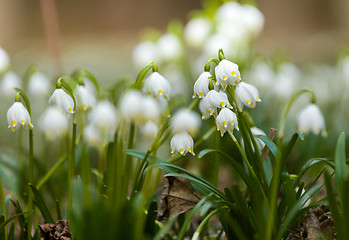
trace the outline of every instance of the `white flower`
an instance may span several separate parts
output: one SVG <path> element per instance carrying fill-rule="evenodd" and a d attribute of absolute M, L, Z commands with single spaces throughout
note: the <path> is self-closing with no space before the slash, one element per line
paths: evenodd
<path fill-rule="evenodd" d="M 125 93 L 119 105 L 120 109 L 120 112 L 125 119 L 132 120 L 139 120 L 141 116 L 142 108 L 143 97 L 142 94 L 138 91 L 134 90 L 130 90 Z"/>
<path fill-rule="evenodd" d="M 251 131 L 254 136 L 261 135 L 262 135 L 266 136 L 265 132 L 262 130 L 254 126 L 254 127 L 251 128 Z M 265 143 L 259 138 L 255 137 L 255 140 L 257 145 L 259 149 L 263 149 L 265 145 Z"/>
<path fill-rule="evenodd" d="M 159 130 L 159 128 L 157 124 L 152 121 L 147 121 L 142 127 L 141 129 L 143 136 L 149 139 L 154 139 Z"/>
<path fill-rule="evenodd" d="M 84 129 L 83 133 L 83 137 L 86 142 L 91 145 L 98 147 L 102 145 L 101 140 L 100 132 L 94 124 L 88 124 Z"/>
<path fill-rule="evenodd" d="M 20 124 L 21 125 L 25 128 L 29 125 L 31 127 L 33 127 L 30 116 L 27 109 L 24 106 L 21 102 L 15 102 L 8 110 L 7 114 L 8 128 L 11 128 L 11 126 L 13 131 L 15 131 L 16 130 L 18 125 Z"/>
<path fill-rule="evenodd" d="M 193 149 L 193 140 L 191 136 L 185 131 L 175 134 L 171 140 L 170 144 L 171 148 L 171 152 L 173 155 L 177 153 L 178 151 L 181 155 L 185 156 L 187 152 L 189 152 L 193 155 L 195 155 Z"/>
<path fill-rule="evenodd" d="M 207 111 L 211 117 L 212 114 L 215 118 L 217 114 L 217 108 L 223 108 L 225 107 L 232 108 L 232 106 L 229 102 L 226 93 L 222 91 L 218 92 L 214 90 L 210 90 L 205 97 L 199 107 L 202 113 L 202 118 L 205 118 L 207 115 Z"/>
<path fill-rule="evenodd" d="M 176 35 L 168 33 L 168 34 L 163 35 L 157 42 L 160 55 L 164 60 L 169 61 L 177 59 L 182 55 L 182 47 L 181 43 L 179 39 Z"/>
<path fill-rule="evenodd" d="M 94 109 L 89 113 L 88 118 L 90 124 L 94 124 L 99 130 L 104 131 L 115 130 L 117 126 L 118 122 L 117 113 L 115 108 L 114 105 L 107 101 L 103 101 L 98 103 Z"/>
<path fill-rule="evenodd" d="M 50 140 L 54 140 L 55 138 L 65 136 L 68 130 L 68 120 L 67 115 L 57 108 L 57 107 L 53 106 L 46 109 L 44 113 L 41 116 L 39 120 L 39 125 L 40 129 L 44 132 L 47 139 Z"/>
<path fill-rule="evenodd" d="M 243 82 L 241 82 L 236 88 L 235 90 L 238 101 L 242 104 L 250 108 L 254 108 L 256 106 L 256 102 L 261 102 L 261 98 L 260 100 L 258 89 L 254 86 L 250 84 Z"/>
<path fill-rule="evenodd" d="M 251 37 L 255 37 L 256 36 L 262 31 L 264 24 L 264 17 L 260 10 L 253 6 L 248 4 L 242 6 L 244 10 L 243 13 L 244 24 L 249 33 Z"/>
<path fill-rule="evenodd" d="M 187 132 L 194 137 L 199 130 L 201 124 L 200 117 L 196 112 L 186 109 L 180 109 L 173 115 L 172 122 L 172 128 L 174 133 L 185 131 Z"/>
<path fill-rule="evenodd" d="M 31 95 L 46 95 L 49 89 L 49 80 L 47 77 L 47 76 L 40 72 L 36 72 L 30 77 L 28 85 L 28 90 Z"/>
<path fill-rule="evenodd" d="M 151 120 L 156 122 L 159 118 L 161 109 L 160 108 L 159 102 L 152 98 L 147 96 L 146 96 L 144 97 L 143 97 L 141 105 L 141 110 L 140 112 L 142 121 L 147 121 Z"/>
<path fill-rule="evenodd" d="M 216 66 L 215 71 L 216 77 L 217 79 L 216 84 L 222 86 L 224 90 L 225 90 L 228 84 L 229 83 L 234 86 L 238 85 L 241 79 L 239 70 L 238 69 L 238 65 L 234 63 L 224 59 Z"/>
<path fill-rule="evenodd" d="M 193 98 L 197 96 L 200 98 L 204 97 L 209 91 L 209 83 L 210 79 L 209 78 L 213 76 L 208 72 L 204 71 L 199 77 L 195 83 L 194 86 L 194 91 Z"/>
<path fill-rule="evenodd" d="M 97 101 L 97 99 L 95 95 L 91 92 L 89 90 L 86 86 L 82 85 L 77 85 L 75 89 L 74 88 L 74 93 L 73 93 L 75 97 L 77 106 L 78 107 L 84 111 L 87 111 L 91 109 L 96 105 Z"/>
<path fill-rule="evenodd" d="M 14 95 L 16 91 L 12 88 L 21 88 L 21 80 L 19 76 L 15 73 L 11 71 L 4 74 L 2 77 L 0 85 L 0 92 L 5 95 L 8 96 Z"/>
<path fill-rule="evenodd" d="M 55 89 L 55 90 L 49 99 L 49 103 L 51 104 L 55 104 L 60 110 L 63 110 L 69 113 L 74 113 L 74 102 L 71 96 L 65 92 L 62 88 L 57 88 L 59 89 Z"/>
<path fill-rule="evenodd" d="M 196 18 L 189 21 L 185 27 L 184 30 L 184 37 L 189 46 L 198 48 L 203 46 L 204 43 L 210 34 L 212 29 L 212 24 L 209 18 L 205 17 L 199 17 L 201 18 Z"/>
<path fill-rule="evenodd" d="M 170 84 L 167 79 L 166 79 L 161 75 L 157 72 L 152 72 L 149 77 L 145 79 L 145 80 L 143 88 L 144 93 L 149 96 L 153 96 L 154 98 L 161 97 L 168 99 L 170 92 L 171 89 Z"/>
<path fill-rule="evenodd" d="M 6 51 L 2 48 L 0 46 L 0 74 L 3 70 L 4 71 L 9 68 L 10 64 L 10 60 L 8 55 Z"/>
<path fill-rule="evenodd" d="M 219 113 L 216 119 L 217 130 L 220 131 L 222 137 L 226 131 L 234 132 L 233 131 L 234 127 L 235 128 L 238 130 L 239 130 L 238 125 L 236 114 L 232 111 L 226 108 L 223 108 Z"/>
<path fill-rule="evenodd" d="M 155 43 L 150 41 L 146 41 L 140 43 L 134 48 L 132 57 L 133 59 L 133 61 L 137 67 L 143 67 L 149 63 L 150 61 L 154 61 L 159 62 L 159 56 L 157 47 Z"/>
<path fill-rule="evenodd" d="M 317 105 L 313 104 L 309 104 L 300 111 L 298 115 L 298 121 L 299 131 L 301 131 L 306 134 L 310 131 L 317 135 L 321 132 L 321 133 L 324 137 L 327 135 L 324 116 L 322 114 L 320 109 Z"/>

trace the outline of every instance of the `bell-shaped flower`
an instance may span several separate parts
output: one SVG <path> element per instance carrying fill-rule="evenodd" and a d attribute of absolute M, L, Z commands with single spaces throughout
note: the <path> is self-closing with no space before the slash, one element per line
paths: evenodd
<path fill-rule="evenodd" d="M 145 122 L 148 121 L 152 121 L 156 122 L 158 121 L 160 116 L 161 110 L 159 103 L 159 102 L 152 98 L 147 96 L 143 97 L 141 105 L 141 112 L 140 110 L 141 116 L 141 120 Z"/>
<path fill-rule="evenodd" d="M 172 61 L 177 59 L 182 56 L 183 51 L 180 39 L 174 34 L 168 33 L 160 37 L 160 38 L 157 43 L 159 51 L 160 56 L 163 60 L 168 61 Z"/>
<path fill-rule="evenodd" d="M 128 120 L 132 120 L 135 121 L 140 120 L 141 116 L 142 108 L 143 98 L 142 94 L 138 91 L 134 90 L 128 90 L 124 95 L 119 105 L 120 111 L 122 117 Z"/>
<path fill-rule="evenodd" d="M 116 110 L 113 104 L 107 101 L 103 101 L 98 103 L 94 109 L 89 113 L 88 118 L 90 124 L 94 124 L 99 130 L 104 131 L 115 130 L 117 126 L 118 122 L 118 118 Z"/>
<path fill-rule="evenodd" d="M 61 111 L 63 110 L 67 112 L 68 113 L 74 113 L 74 102 L 71 96 L 65 92 L 62 88 L 57 88 L 53 93 L 49 99 L 49 104 L 53 104 L 57 106 Z"/>
<path fill-rule="evenodd" d="M 217 130 L 220 131 L 222 138 L 226 131 L 228 131 L 232 133 L 234 128 L 238 129 L 239 131 L 237 117 L 235 113 L 229 109 L 227 108 L 223 108 L 219 113 L 216 119 Z"/>
<path fill-rule="evenodd" d="M 28 89 L 29 93 L 34 96 L 42 96 L 47 94 L 49 90 L 49 80 L 46 75 L 40 72 L 36 72 L 29 78 Z"/>
<path fill-rule="evenodd" d="M 257 88 L 254 86 L 250 84 L 243 82 L 242 82 L 237 86 L 236 87 L 235 92 L 238 100 L 240 104 L 242 104 L 245 106 L 250 108 L 254 108 L 256 106 L 256 102 L 261 102 L 261 100 L 259 96 L 259 92 Z"/>
<path fill-rule="evenodd" d="M 39 125 L 40 129 L 44 132 L 47 139 L 49 140 L 53 140 L 57 138 L 62 137 L 66 135 L 68 130 L 68 119 L 67 115 L 63 113 L 60 109 L 55 106 L 54 106 L 47 108 L 43 114 L 41 116 L 39 120 Z"/>
<path fill-rule="evenodd" d="M 259 150 L 262 151 L 265 145 L 265 143 L 258 137 L 255 136 L 260 136 L 262 135 L 266 136 L 265 132 L 262 130 L 254 126 L 254 127 L 251 128 L 251 130 L 252 134 L 256 137 L 254 137 L 256 143 Z M 241 141 L 241 145 L 244 146 L 244 142 L 242 138 Z M 251 143 L 252 148 L 254 151 L 254 146 L 252 145 L 252 141 Z"/>
<path fill-rule="evenodd" d="M 171 148 L 171 152 L 173 155 L 177 153 L 177 152 L 184 156 L 185 155 L 189 152 L 193 155 L 195 155 L 193 149 L 193 145 L 194 143 L 192 138 L 186 131 L 182 131 L 182 132 L 175 134 L 171 140 L 170 144 Z"/>
<path fill-rule="evenodd" d="M 190 47 L 201 48 L 209 36 L 212 30 L 212 25 L 211 20 L 207 17 L 198 17 L 200 18 L 195 18 L 189 21 L 185 27 L 184 30 L 184 37 L 186 42 Z"/>
<path fill-rule="evenodd" d="M 201 124 L 200 117 L 196 112 L 186 109 L 180 109 L 173 115 L 172 122 L 172 128 L 174 133 L 182 132 L 185 131 L 189 133 L 190 135 L 195 136 L 199 130 Z"/>
<path fill-rule="evenodd" d="M 313 104 L 309 104 L 300 111 L 298 115 L 298 125 L 299 131 L 300 131 L 306 134 L 310 132 L 312 132 L 317 135 L 320 133 L 325 137 L 327 134 L 324 117 L 320 109 L 317 105 Z"/>
<path fill-rule="evenodd" d="M 14 131 L 19 128 L 16 127 L 21 125 L 25 128 L 28 126 L 33 127 L 30 116 L 27 109 L 25 107 L 21 102 L 14 102 L 14 103 L 8 110 L 7 114 L 8 128 L 12 128 L 13 132 Z"/>
<path fill-rule="evenodd" d="M 157 45 L 153 42 L 149 41 L 145 41 L 140 43 L 134 48 L 132 56 L 133 61 L 137 67 L 142 68 L 146 65 L 151 61 L 159 62 L 159 55 Z"/>
<path fill-rule="evenodd" d="M 201 102 L 200 101 L 199 107 L 202 113 L 202 119 L 206 119 L 208 116 L 212 116 L 216 117 L 217 115 L 217 108 L 223 108 L 225 107 L 232 108 L 232 106 L 229 102 L 226 93 L 222 91 L 218 92 L 214 90 L 210 90 Z"/>
<path fill-rule="evenodd" d="M 216 66 L 215 70 L 216 78 L 216 84 L 222 86 L 224 90 L 225 90 L 228 85 L 228 83 L 234 86 L 237 86 L 241 80 L 240 73 L 238 67 L 238 65 L 232 62 L 225 59 L 224 59 Z"/>
<path fill-rule="evenodd" d="M 89 90 L 86 86 L 82 85 L 77 85 L 75 89 L 74 88 L 74 93 L 73 93 L 76 100 L 77 107 L 83 110 L 83 111 L 87 111 L 91 109 L 96 105 L 97 101 L 97 99 L 95 95 L 91 92 Z"/>
<path fill-rule="evenodd" d="M 157 72 L 152 72 L 149 77 L 146 78 L 144 83 L 143 90 L 145 94 L 149 96 L 153 96 L 154 98 L 158 98 L 162 97 L 168 100 L 171 89 L 171 88 L 170 84 L 167 79 L 166 79 L 161 75 Z"/>
<path fill-rule="evenodd" d="M 94 124 L 89 124 L 84 128 L 83 133 L 83 139 L 89 144 L 97 147 L 101 146 L 101 139 L 100 132 Z"/>
<path fill-rule="evenodd" d="M 212 77 L 212 75 L 208 72 L 204 71 L 199 77 L 195 83 L 194 86 L 194 91 L 193 98 L 197 96 L 200 98 L 206 96 L 209 91 L 209 87 L 210 77 Z"/>
<path fill-rule="evenodd" d="M 6 51 L 2 48 L 0 46 L 0 74 L 4 71 L 9 68 L 10 64 L 10 60 L 8 55 Z"/>
<path fill-rule="evenodd" d="M 0 86 L 0 93 L 4 94 L 2 95 L 10 96 L 15 95 L 16 91 L 12 88 L 21 88 L 21 80 L 19 76 L 15 73 L 11 71 L 4 74 L 1 79 Z"/>
<path fill-rule="evenodd" d="M 159 131 L 159 127 L 158 126 L 155 122 L 151 121 L 148 121 L 142 126 L 141 131 L 143 136 L 148 139 L 154 139 L 156 135 Z"/>

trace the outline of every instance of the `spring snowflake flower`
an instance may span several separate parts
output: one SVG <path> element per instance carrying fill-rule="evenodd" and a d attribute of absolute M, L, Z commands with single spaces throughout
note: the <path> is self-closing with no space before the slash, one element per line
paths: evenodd
<path fill-rule="evenodd" d="M 177 153 L 178 152 L 182 155 L 184 156 L 188 152 L 195 156 L 193 149 L 193 140 L 191 136 L 185 131 L 183 131 L 179 133 L 175 134 L 171 140 L 170 144 L 171 148 L 171 152 L 173 155 Z"/>
<path fill-rule="evenodd" d="M 114 105 L 107 101 L 103 101 L 98 103 L 94 109 L 89 113 L 88 118 L 90 124 L 94 124 L 98 129 L 102 131 L 115 130 L 117 126 L 118 122 L 118 118 L 116 110 L 114 106 Z"/>
<path fill-rule="evenodd" d="M 217 130 L 220 131 L 222 138 L 224 134 L 227 131 L 233 132 L 234 127 L 235 128 L 239 131 L 237 117 L 235 113 L 232 111 L 226 108 L 223 108 L 219 113 L 216 119 Z"/>
<path fill-rule="evenodd" d="M 10 60 L 8 55 L 6 51 L 2 48 L 0 46 L 0 73 L 4 71 L 9 68 L 10 64 Z"/>
<path fill-rule="evenodd" d="M 44 132 L 47 139 L 52 141 L 53 140 L 60 137 L 65 136 L 68 130 L 68 119 L 66 114 L 65 114 L 59 109 L 55 106 L 54 106 L 47 108 L 43 114 L 41 116 L 39 120 L 39 125 L 40 129 Z"/>
<path fill-rule="evenodd" d="M 47 77 L 47 76 L 40 72 L 36 72 L 30 77 L 28 85 L 28 90 L 31 95 L 37 96 L 41 96 L 46 95 L 49 89 L 49 80 Z"/>
<path fill-rule="evenodd" d="M 234 86 L 237 86 L 241 80 L 240 73 L 238 69 L 238 65 L 234 63 L 224 59 L 216 66 L 215 71 L 216 76 L 217 80 L 216 81 L 216 85 L 218 85 L 222 86 L 224 90 L 225 90 L 228 85 L 228 83 Z"/>
<path fill-rule="evenodd" d="M 322 136 L 327 136 L 327 134 L 325 124 L 325 120 L 323 114 L 322 114 L 320 109 L 317 105 L 313 104 L 309 104 L 300 111 L 298 115 L 298 122 L 299 130 L 306 134 L 310 131 L 317 135 L 321 132 Z"/>
<path fill-rule="evenodd" d="M 54 104 L 61 110 L 63 110 L 69 113 L 74 113 L 73 108 L 74 110 L 74 102 L 71 96 L 65 92 L 62 88 L 57 88 L 53 93 L 49 99 L 49 104 Z"/>
<path fill-rule="evenodd" d="M 16 91 L 12 88 L 21 88 L 21 80 L 19 76 L 15 73 L 11 71 L 4 74 L 1 79 L 0 86 L 0 92 L 5 95 L 8 96 L 14 95 Z"/>
<path fill-rule="evenodd" d="M 143 98 L 142 94 L 138 91 L 134 90 L 130 90 L 125 93 L 119 105 L 120 109 L 120 112 L 123 118 L 134 121 L 140 119 L 142 110 L 142 106 Z"/>
<path fill-rule="evenodd" d="M 145 80 L 143 88 L 144 93 L 149 96 L 154 96 L 152 97 L 156 98 L 162 97 L 168 100 L 171 89 L 171 88 L 170 84 L 167 79 L 166 79 L 161 75 L 157 72 L 152 72 L 149 77 Z"/>
<path fill-rule="evenodd" d="M 97 147 L 101 145 L 101 139 L 100 132 L 96 127 L 96 126 L 92 124 L 89 124 L 84 128 L 83 133 L 83 137 L 85 141 L 89 144 Z"/>
<path fill-rule="evenodd" d="M 182 132 L 185 131 L 189 133 L 190 135 L 195 136 L 196 134 L 199 130 L 201 124 L 200 117 L 196 112 L 186 109 L 180 109 L 173 115 L 172 122 L 172 128 L 174 133 Z"/>
<path fill-rule="evenodd" d="M 16 130 L 18 125 L 22 125 L 25 129 L 28 126 L 33 127 L 30 116 L 27 109 L 25 107 L 21 102 L 17 102 L 17 100 L 9 109 L 7 113 L 8 128 L 12 128 L 12 132 Z"/>
<path fill-rule="evenodd" d="M 75 89 L 74 90 L 74 94 L 76 101 L 77 107 L 83 110 L 83 111 L 87 111 L 91 109 L 96 105 L 97 101 L 97 99 L 95 95 L 91 92 L 89 90 L 86 86 L 82 85 L 77 85 Z"/>
<path fill-rule="evenodd" d="M 203 119 L 207 117 L 207 115 L 216 117 L 217 115 L 217 108 L 225 108 L 223 107 L 233 108 L 231 104 L 229 103 L 228 98 L 225 92 L 222 91 L 218 92 L 214 90 L 210 90 L 200 104 L 199 107 L 202 113 L 202 117 Z"/>
<path fill-rule="evenodd" d="M 141 120 L 145 122 L 150 120 L 155 122 L 158 121 L 159 117 L 160 117 L 161 109 L 159 103 L 159 102 L 152 98 L 147 96 L 143 97 L 141 105 L 141 112 L 140 110 L 141 116 Z"/>
<path fill-rule="evenodd" d="M 212 75 L 208 72 L 204 71 L 206 72 L 201 73 L 201 74 L 197 80 L 194 85 L 194 91 L 193 98 L 197 96 L 200 98 L 206 96 L 209 91 L 209 85 L 210 77 L 212 77 Z"/>
<path fill-rule="evenodd" d="M 238 101 L 245 106 L 250 108 L 254 108 L 256 106 L 256 102 L 261 102 L 261 98 L 260 100 L 258 89 L 254 86 L 250 84 L 243 82 L 241 82 L 236 88 L 235 90 Z"/>
<path fill-rule="evenodd" d="M 152 121 L 148 121 L 142 126 L 141 131 L 143 136 L 148 139 L 154 139 L 159 130 L 159 128 L 157 124 Z"/>
<path fill-rule="evenodd" d="M 185 27 L 184 30 L 184 37 L 189 46 L 193 47 L 198 48 L 202 47 L 205 41 L 209 36 L 212 30 L 212 24 L 209 18 L 205 17 L 199 17 L 201 18 L 196 18 L 189 21 Z"/>
<path fill-rule="evenodd" d="M 133 61 L 137 67 L 143 67 L 149 63 L 151 61 L 159 62 L 159 58 L 158 49 L 155 43 L 150 41 L 145 41 L 140 43 L 134 48 L 132 57 Z"/>
<path fill-rule="evenodd" d="M 183 50 L 182 49 L 181 41 L 180 40 L 176 35 L 168 33 L 164 35 L 159 39 L 157 43 L 160 55 L 161 58 L 166 61 L 172 61 L 179 58 L 182 54 Z"/>

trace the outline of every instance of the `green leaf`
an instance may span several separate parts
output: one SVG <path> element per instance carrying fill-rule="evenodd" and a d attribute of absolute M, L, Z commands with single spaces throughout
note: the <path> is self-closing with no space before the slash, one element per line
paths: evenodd
<path fill-rule="evenodd" d="M 149 206 L 147 213 L 146 222 L 145 220 L 145 225 L 144 229 L 146 233 L 147 233 L 151 236 L 153 236 L 157 233 L 156 232 L 158 229 L 155 223 L 155 222 L 157 218 L 157 207 L 158 209 L 157 202 L 155 201 L 153 201 Z"/>
<path fill-rule="evenodd" d="M 263 135 L 257 135 L 254 137 L 256 137 L 263 141 L 265 144 L 270 150 L 272 154 L 276 157 L 276 154 L 278 149 L 275 143 L 268 138 L 267 136 Z"/>
<path fill-rule="evenodd" d="M 40 193 L 39 192 L 33 185 L 29 184 L 30 187 L 34 195 L 36 205 L 37 205 L 46 223 L 54 223 L 54 221 L 43 199 Z"/>
<path fill-rule="evenodd" d="M 1 234 L 7 224 L 9 223 L 16 218 L 20 216 L 24 215 L 28 213 L 30 213 L 33 211 L 27 211 L 29 212 L 25 212 L 18 214 L 17 214 L 8 218 L 4 221 L 3 219 L 3 215 L 1 216 L 2 218 L 2 222 L 0 219 L 1 224 L 0 225 L 0 232 Z"/>
<path fill-rule="evenodd" d="M 336 231 L 338 240 L 339 239 L 345 239 L 344 236 L 344 223 L 342 215 L 340 213 L 339 207 L 337 203 L 337 198 L 335 193 L 333 189 L 331 179 L 327 172 L 326 171 L 324 175 L 325 177 L 325 182 L 327 194 L 327 196 L 332 217 L 333 218 Z"/>
<path fill-rule="evenodd" d="M 27 228 L 27 224 L 26 219 L 23 215 L 20 215 L 18 218 L 20 225 L 22 231 L 23 231 Z M 23 212 L 20 205 L 18 201 L 16 202 L 12 200 L 11 201 L 15 209 L 16 214 L 20 214 L 23 213 Z"/>
<path fill-rule="evenodd" d="M 183 224 L 181 228 L 177 238 L 178 240 L 182 240 L 185 234 L 185 232 L 194 215 L 199 209 L 203 204 L 206 201 L 213 195 L 211 194 L 207 196 L 200 200 L 190 212 L 187 216 L 184 223 Z"/>
<path fill-rule="evenodd" d="M 57 199 L 55 202 L 56 203 L 56 207 L 57 219 L 59 220 L 63 219 L 62 218 L 60 207 Z"/>
<path fill-rule="evenodd" d="M 346 133 L 342 132 L 339 137 L 337 142 L 335 154 L 335 170 L 336 182 L 337 184 L 339 197 L 342 198 L 343 190 L 343 186 L 344 182 L 348 177 L 347 167 L 346 163 L 345 144 L 345 134 Z"/>
<path fill-rule="evenodd" d="M 65 161 L 67 158 L 67 154 L 66 154 L 58 160 L 55 164 L 45 175 L 39 182 L 36 187 L 39 190 L 43 184 L 45 184 L 48 179 L 56 172 Z"/>

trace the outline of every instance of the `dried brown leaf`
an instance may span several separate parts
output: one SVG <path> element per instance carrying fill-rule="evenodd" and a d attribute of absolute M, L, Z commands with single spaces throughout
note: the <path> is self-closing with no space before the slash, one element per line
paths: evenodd
<path fill-rule="evenodd" d="M 72 235 L 69 228 L 69 221 L 65 220 L 59 220 L 54 224 L 46 224 L 38 225 L 41 235 L 41 240 L 70 240 L 72 239 Z"/>
<path fill-rule="evenodd" d="M 175 177 L 171 176 L 165 178 L 164 188 L 161 195 L 161 199 L 158 208 L 158 220 L 165 220 L 175 213 L 178 214 L 184 213 L 188 211 L 194 207 L 200 200 L 199 196 L 197 195 L 188 179 L 181 177 Z"/>

